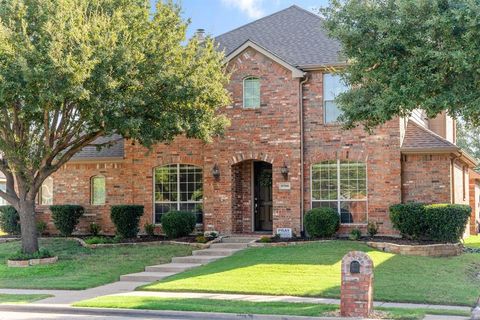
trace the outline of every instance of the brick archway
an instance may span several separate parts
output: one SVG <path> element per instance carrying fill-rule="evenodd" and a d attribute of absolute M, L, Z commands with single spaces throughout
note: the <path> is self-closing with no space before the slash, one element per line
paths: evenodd
<path fill-rule="evenodd" d="M 266 153 L 260 152 L 239 152 L 234 155 L 228 160 L 229 165 L 232 166 L 245 161 L 263 161 L 269 163 L 273 165 L 274 161 L 274 157 Z"/>

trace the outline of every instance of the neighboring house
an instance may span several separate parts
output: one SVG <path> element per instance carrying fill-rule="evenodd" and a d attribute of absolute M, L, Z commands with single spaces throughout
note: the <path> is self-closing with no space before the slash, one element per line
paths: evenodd
<path fill-rule="evenodd" d="M 85 149 L 52 176 L 53 197 L 39 197 L 43 204 L 77 203 L 86 207 L 86 216 L 82 218 L 80 229 L 86 231 L 90 222 L 100 223 L 105 233 L 114 233 L 114 228 L 110 220 L 110 206 L 116 204 L 140 204 L 146 206 L 142 222 L 160 224 L 161 215 L 171 210 L 188 210 L 196 213 L 200 228 L 226 233 L 277 232 L 277 228 L 291 228 L 298 236 L 303 229 L 303 213 L 314 207 L 329 206 L 339 213 L 342 222 L 340 233 L 346 234 L 353 228 L 365 229 L 368 221 L 378 223 L 380 234 L 389 235 L 397 234 L 389 219 L 389 205 L 411 201 L 454 203 L 469 203 L 469 170 L 476 162 L 455 145 L 455 122 L 445 114 L 429 121 L 418 111 L 410 117 L 391 120 L 370 135 L 361 128 L 343 132 L 336 120 L 340 112 L 335 102 L 335 95 L 345 89 L 339 78 L 330 71 L 346 64 L 339 56 L 340 44 L 326 36 L 320 17 L 296 6 L 293 6 L 216 37 L 216 41 L 224 52 L 232 75 L 228 86 L 233 102 L 219 111 L 232 121 L 224 136 L 209 144 L 179 136 L 171 145 L 158 144 L 150 152 L 137 144 L 115 137 L 105 138 L 97 143 L 113 140 L 113 147 L 99 151 L 93 146 Z M 49 220 L 48 207 L 39 205 L 39 218 Z"/>

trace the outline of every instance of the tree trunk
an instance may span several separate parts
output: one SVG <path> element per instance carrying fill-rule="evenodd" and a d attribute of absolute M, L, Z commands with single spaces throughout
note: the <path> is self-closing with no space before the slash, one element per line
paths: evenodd
<path fill-rule="evenodd" d="M 31 254 L 37 252 L 39 248 L 35 216 L 35 204 L 33 200 L 25 200 L 21 199 L 19 203 L 19 211 L 21 227 L 22 248 L 22 252 Z"/>

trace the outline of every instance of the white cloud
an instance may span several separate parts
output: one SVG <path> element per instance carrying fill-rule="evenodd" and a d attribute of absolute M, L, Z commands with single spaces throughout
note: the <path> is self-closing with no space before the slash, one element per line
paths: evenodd
<path fill-rule="evenodd" d="M 261 18 L 264 14 L 264 10 L 262 8 L 262 4 L 263 0 L 221 0 L 223 4 L 227 5 L 228 6 L 233 7 L 238 9 L 244 13 L 250 18 L 255 19 Z"/>

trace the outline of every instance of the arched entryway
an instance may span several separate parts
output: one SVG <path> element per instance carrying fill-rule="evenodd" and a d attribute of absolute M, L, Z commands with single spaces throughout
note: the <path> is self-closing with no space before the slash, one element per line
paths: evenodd
<path fill-rule="evenodd" d="M 250 160 L 246 160 L 232 165 L 232 229 L 234 233 L 267 232 L 272 232 L 273 228 L 272 174 L 272 164 L 264 161 Z"/>

